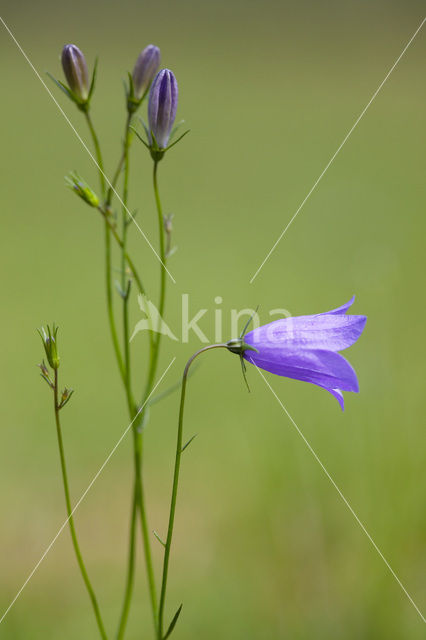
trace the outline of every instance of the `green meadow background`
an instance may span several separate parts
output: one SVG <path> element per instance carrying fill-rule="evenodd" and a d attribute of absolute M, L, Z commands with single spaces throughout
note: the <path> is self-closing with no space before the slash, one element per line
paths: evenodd
<path fill-rule="evenodd" d="M 295 315 L 321 312 L 340 305 L 356 294 L 354 312 L 369 316 L 364 336 L 346 355 L 358 372 L 361 394 L 346 394 L 345 413 L 328 393 L 308 384 L 267 375 L 271 385 L 424 615 L 426 609 L 425 354 L 424 242 L 425 234 L 425 28 L 421 31 L 252 285 L 249 280 L 424 17 L 422 2 L 282 1 L 46 2 L 4 2 L 2 16 L 42 77 L 46 69 L 62 79 L 59 56 L 64 43 L 74 42 L 84 51 L 90 66 L 99 55 L 99 77 L 92 108 L 110 177 L 117 162 L 125 117 L 122 81 L 142 48 L 152 42 L 161 47 L 163 65 L 174 70 L 180 87 L 178 119 L 184 118 L 192 132 L 159 165 L 164 211 L 175 213 L 173 237 L 178 249 L 168 264 L 177 284 L 169 280 L 166 322 L 179 335 L 182 293 L 188 293 L 191 313 L 208 308 L 199 326 L 214 340 L 214 309 L 222 309 L 224 338 L 230 338 L 230 310 L 260 305 L 261 321 L 267 322 L 269 309 L 285 308 Z M 206 355 L 189 385 L 185 432 L 198 434 L 183 460 L 167 605 L 168 618 L 182 601 L 185 606 L 173 637 L 187 640 L 424 639 L 424 623 L 256 370 L 248 371 L 251 393 L 246 392 L 237 358 L 221 350 Z M 35 366 L 43 357 L 36 327 L 53 320 L 60 325 L 61 380 L 77 392 L 62 416 L 73 501 L 79 498 L 129 423 L 106 323 L 103 265 L 103 230 L 100 217 L 65 189 L 63 175 L 75 168 L 94 186 L 98 185 L 94 165 L 4 27 L 0 25 L 1 124 L 0 261 L 1 284 L 0 523 L 0 617 L 4 612 L 63 523 L 65 510 L 50 395 Z M 124 440 L 75 514 L 81 544 L 111 639 L 122 602 L 132 478 L 131 435 Z M 0 638 L 7 640 L 70 640 L 99 637 L 66 528 L 0 625 Z M 150 527 L 165 535 L 177 423 L 178 394 L 153 407 L 145 438 L 145 475 Z M 152 163 L 144 147 L 135 141 L 132 152 L 130 203 L 143 230 L 157 247 L 158 239 L 150 173 Z M 142 554 L 139 546 L 137 579 L 127 639 L 153 638 Z M 177 356 L 161 388 L 178 381 L 187 358 L 201 345 L 193 334 L 188 345 L 164 339 L 159 374 Z M 159 264 L 136 228 L 131 227 L 131 250 L 156 301 Z M 85 124 L 77 109 L 46 79 L 49 87 L 84 140 L 90 143 Z M 139 334 L 132 344 L 140 391 L 147 358 L 146 336 Z M 141 318 L 134 291 L 131 303 L 132 324 Z M 160 570 L 161 546 L 153 539 L 157 577 Z"/>

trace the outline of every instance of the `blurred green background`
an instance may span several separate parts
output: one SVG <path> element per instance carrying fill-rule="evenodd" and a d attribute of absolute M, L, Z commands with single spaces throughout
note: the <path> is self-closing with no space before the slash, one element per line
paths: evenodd
<path fill-rule="evenodd" d="M 354 312 L 369 315 L 365 336 L 346 354 L 358 372 L 361 394 L 346 394 L 346 413 L 325 390 L 271 375 L 267 378 L 421 610 L 426 609 L 426 527 L 424 351 L 424 239 L 425 235 L 424 126 L 426 33 L 420 33 L 254 283 L 248 281 L 422 20 L 424 9 L 421 2 L 238 2 L 48 2 L 3 4 L 3 17 L 37 69 L 62 77 L 59 58 L 63 43 L 75 42 L 91 63 L 99 55 L 99 79 L 92 110 L 111 175 L 119 154 L 124 118 L 122 80 L 145 44 L 160 45 L 163 65 L 174 69 L 180 86 L 179 119 L 184 117 L 192 132 L 159 166 L 164 211 L 174 213 L 174 242 L 179 248 L 168 265 L 178 283 L 169 285 L 166 321 L 179 333 L 181 293 L 190 293 L 190 310 L 210 309 L 199 325 L 213 341 L 215 296 L 223 297 L 224 337 L 228 337 L 230 309 L 261 305 L 261 320 L 268 321 L 267 310 L 283 306 L 295 315 L 326 311 L 357 295 Z M 249 371 L 251 395 L 244 388 L 237 358 L 216 351 L 207 355 L 189 386 L 185 432 L 199 435 L 184 456 L 168 596 L 168 616 L 183 602 L 185 607 L 174 635 L 176 639 L 423 639 L 423 622 L 256 371 Z M 3 26 L 1 30 L 1 210 L 0 261 L 2 274 L 0 448 L 0 616 L 8 606 L 64 520 L 65 511 L 50 396 L 35 367 L 43 355 L 35 327 L 54 320 L 60 325 L 61 381 L 77 390 L 62 417 L 73 498 L 78 499 L 128 424 L 124 397 L 116 370 L 106 321 L 103 279 L 103 231 L 100 218 L 64 188 L 63 174 L 75 168 L 94 186 L 98 182 L 93 164 Z M 121 445 L 75 515 L 81 545 L 112 638 L 123 590 L 132 474 L 130 436 Z M 0 638 L 58 640 L 98 637 L 90 606 L 65 529 L 1 625 Z M 179 398 L 175 393 L 153 409 L 147 430 L 145 473 L 150 525 L 164 535 L 166 529 Z M 131 208 L 139 208 L 138 221 L 153 243 L 158 239 L 150 177 L 151 161 L 141 144 L 132 147 Z M 127 638 L 152 638 L 144 569 L 139 548 L 138 574 Z M 178 380 L 187 358 L 201 345 L 193 335 L 189 345 L 164 341 L 159 372 L 176 356 L 162 388 Z M 156 299 L 159 264 L 134 227 L 130 247 Z M 53 85 L 49 86 L 83 138 L 90 141 L 81 115 Z M 138 335 L 133 344 L 138 373 L 146 366 L 146 336 Z M 162 549 L 154 542 L 156 569 L 159 574 Z M 135 293 L 131 305 L 133 322 L 140 319 Z"/>

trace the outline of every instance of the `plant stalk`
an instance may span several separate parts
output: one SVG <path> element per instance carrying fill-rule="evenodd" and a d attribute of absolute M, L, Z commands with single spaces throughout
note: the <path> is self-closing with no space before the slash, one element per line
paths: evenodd
<path fill-rule="evenodd" d="M 219 348 L 227 348 L 227 345 L 222 343 L 205 346 L 190 357 L 185 367 L 182 378 L 180 406 L 179 412 L 178 427 L 175 461 L 169 518 L 167 537 L 165 545 L 159 609 L 159 615 L 158 630 L 159 628 L 158 640 L 163 640 L 164 626 L 164 610 L 166 595 L 170 554 L 174 525 L 177 496 L 183 444 L 183 421 L 186 390 L 189 369 L 193 361 L 201 354 L 209 350 Z"/>
<path fill-rule="evenodd" d="M 107 636 L 101 616 L 97 600 L 86 569 L 79 546 L 75 529 L 72 511 L 70 495 L 63 442 L 59 413 L 60 411 L 58 397 L 58 372 L 56 368 L 54 371 L 54 386 L 53 390 L 55 418 L 58 442 L 65 498 L 68 522 L 75 553 L 82 577 L 89 595 L 93 608 L 101 637 L 103 640 L 107 640 Z"/>

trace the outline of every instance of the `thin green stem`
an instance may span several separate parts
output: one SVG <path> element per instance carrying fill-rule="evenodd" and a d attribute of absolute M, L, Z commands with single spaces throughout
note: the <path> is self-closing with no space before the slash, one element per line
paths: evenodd
<path fill-rule="evenodd" d="M 132 395 L 131 386 L 130 352 L 129 343 L 129 324 L 128 309 L 131 281 L 126 282 L 125 268 L 126 264 L 127 218 L 128 181 L 129 169 L 129 129 L 131 116 L 129 113 L 126 122 L 122 157 L 125 163 L 122 220 L 121 263 L 121 286 L 123 298 L 123 343 L 124 355 L 125 387 L 130 416 L 132 420 L 137 411 Z M 139 487 L 136 478 L 136 470 L 133 490 L 129 538 L 128 561 L 123 608 L 120 616 L 117 640 L 123 638 L 127 622 L 133 590 L 136 552 L 136 540 L 137 508 Z M 122 165 L 121 161 L 116 172 L 117 178 Z M 108 195 L 110 200 L 112 189 L 110 189 Z M 114 175 L 113 184 L 116 178 Z"/>
<path fill-rule="evenodd" d="M 114 192 L 121 172 L 124 166 L 126 172 L 126 162 L 128 165 L 128 157 L 130 145 L 131 138 L 130 133 L 130 127 L 132 116 L 132 114 L 128 112 L 125 125 L 124 139 L 123 146 L 123 150 L 115 172 L 113 176 L 112 180 L 109 186 L 107 197 L 107 203 L 110 204 L 112 199 L 112 196 Z M 126 203 L 127 194 L 125 192 L 123 196 L 123 201 Z M 126 177 L 125 180 L 125 184 L 124 191 L 126 191 Z M 127 169 L 128 172 L 128 166 Z"/>
<path fill-rule="evenodd" d="M 160 289 L 158 310 L 161 319 L 164 313 L 166 290 L 166 261 L 164 231 L 164 222 L 158 184 L 158 162 L 154 161 L 153 176 L 153 186 L 156 204 L 159 235 L 159 242 L 161 266 L 160 267 Z M 152 355 L 145 393 L 145 399 L 148 395 L 152 388 L 157 367 L 162 333 L 158 332 L 154 342 Z"/>
<path fill-rule="evenodd" d="M 158 632 L 158 640 L 162 640 L 164 631 L 164 610 L 166 595 L 169 564 L 170 553 L 173 533 L 178 487 L 183 443 L 183 419 L 187 380 L 190 367 L 193 361 L 202 353 L 209 350 L 217 348 L 227 348 L 227 344 L 212 344 L 201 349 L 191 356 L 186 365 L 182 376 L 181 395 L 178 426 L 177 440 L 172 490 L 167 537 L 165 545 L 159 609 Z"/>
<path fill-rule="evenodd" d="M 142 541 L 143 545 L 150 598 L 154 627 L 156 633 L 157 631 L 157 602 L 156 587 L 153 567 L 149 528 L 148 524 L 143 486 L 142 475 L 143 445 L 143 438 L 135 423 L 133 428 L 134 444 L 135 485 L 136 489 L 135 494 L 141 522 Z"/>
<path fill-rule="evenodd" d="M 129 540 L 129 548 L 127 572 L 125 593 L 124 598 L 117 636 L 117 640 L 123 640 L 125 630 L 127 622 L 133 590 L 135 566 L 135 560 L 136 530 L 137 510 L 136 487 L 135 485 L 132 500 L 132 505 Z"/>
<path fill-rule="evenodd" d="M 111 336 L 119 370 L 122 379 L 125 384 L 125 374 L 123 358 L 121 354 L 118 338 L 114 315 L 112 292 L 111 275 L 112 270 L 111 261 L 111 228 L 105 214 L 105 274 L 106 282 L 107 310 L 110 328 Z M 106 185 L 103 160 L 102 154 L 99 142 L 90 114 L 86 110 L 85 115 L 87 123 L 93 142 L 97 162 L 102 198 L 105 199 L 106 195 Z"/>
<path fill-rule="evenodd" d="M 125 259 L 133 275 L 137 285 L 140 292 L 145 295 L 145 289 L 143 285 L 142 281 L 138 274 L 137 270 L 132 260 L 127 252 L 125 252 Z M 100 212 L 105 219 L 111 231 L 112 235 L 120 248 L 123 248 L 123 241 L 117 232 L 115 226 L 111 221 L 107 213 L 102 208 L 98 208 Z"/>
<path fill-rule="evenodd" d="M 97 162 L 102 198 L 105 198 L 106 192 L 106 188 L 103 159 L 99 142 L 89 111 L 85 111 L 85 115 L 86 119 L 92 139 L 95 150 L 95 153 Z"/>
<path fill-rule="evenodd" d="M 58 370 L 54 369 L 54 386 L 53 390 L 55 418 L 58 442 L 65 498 L 68 520 L 72 541 L 80 571 L 91 601 L 100 633 L 102 639 L 107 640 L 107 636 L 101 616 L 97 600 L 86 569 L 79 546 L 73 519 L 71 501 L 67 473 L 62 435 L 59 412 L 60 412 L 58 397 Z"/>
<path fill-rule="evenodd" d="M 105 280 L 106 286 L 107 308 L 111 336 L 119 370 L 124 385 L 126 386 L 126 374 L 120 348 L 117 331 L 115 323 L 112 294 L 111 271 L 111 238 L 110 227 L 107 218 L 105 218 Z"/>
<path fill-rule="evenodd" d="M 143 435 L 135 424 L 134 433 L 135 463 L 135 480 L 139 489 L 134 493 L 137 498 L 141 521 L 142 535 L 151 605 L 156 633 L 159 634 L 158 621 L 156 588 L 153 567 L 150 540 L 145 505 L 142 477 L 143 447 Z M 161 318 L 164 312 L 166 287 L 165 249 L 163 216 L 161 202 L 159 194 L 157 170 L 158 163 L 154 161 L 153 176 L 153 185 L 157 211 L 159 234 L 159 240 L 161 264 L 160 281 L 160 299 L 158 308 Z M 157 333 L 157 338 L 151 341 L 151 353 L 149 370 L 143 400 L 145 402 L 152 390 L 158 363 L 161 338 L 161 333 Z M 143 412 L 141 412 L 141 421 L 143 418 Z"/>
<path fill-rule="evenodd" d="M 162 317 L 164 311 L 166 287 L 166 264 L 164 229 L 164 221 L 158 183 L 158 162 L 154 162 L 153 175 L 153 185 L 156 203 L 157 211 L 159 235 L 159 241 L 161 265 L 160 274 L 160 292 L 159 309 L 160 317 Z M 159 344 L 162 335 L 159 331 L 157 339 Z"/>

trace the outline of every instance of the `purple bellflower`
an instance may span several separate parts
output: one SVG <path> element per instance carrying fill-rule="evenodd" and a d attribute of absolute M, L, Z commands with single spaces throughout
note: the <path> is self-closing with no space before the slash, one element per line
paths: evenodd
<path fill-rule="evenodd" d="M 148 90 L 158 69 L 160 62 L 160 50 L 157 46 L 150 44 L 139 54 L 134 67 L 132 75 L 132 80 L 134 92 L 134 98 L 136 102 L 140 102 L 143 98 Z"/>
<path fill-rule="evenodd" d="M 348 303 L 331 311 L 315 315 L 292 317 L 278 320 L 254 329 L 238 340 L 233 340 L 228 343 L 228 348 L 259 368 L 278 375 L 311 383 L 328 390 L 337 400 L 344 411 L 344 401 L 342 391 L 360 392 L 355 371 L 346 359 L 338 352 L 347 348 L 356 342 L 362 333 L 367 320 L 366 316 L 345 314 L 354 302 L 354 296 Z"/>
<path fill-rule="evenodd" d="M 148 108 L 148 132 L 150 145 L 164 151 L 167 147 L 176 115 L 178 98 L 178 86 L 173 72 L 167 69 L 163 69 L 158 73 L 153 82 L 150 90 Z"/>

